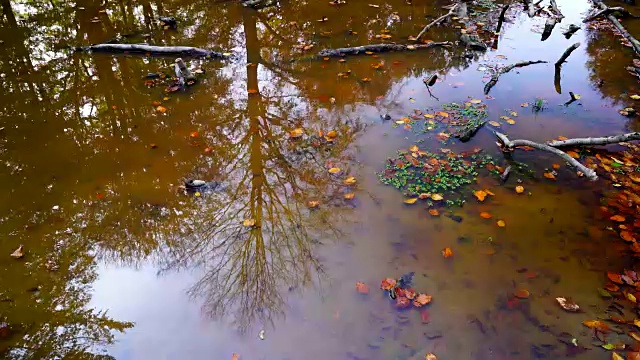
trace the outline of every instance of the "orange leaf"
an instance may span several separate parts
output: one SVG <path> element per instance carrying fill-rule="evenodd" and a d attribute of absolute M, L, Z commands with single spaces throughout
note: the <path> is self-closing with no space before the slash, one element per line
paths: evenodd
<path fill-rule="evenodd" d="M 238 360 L 240 359 L 240 355 L 236 353 L 233 353 L 232 356 L 231 360 Z"/>
<path fill-rule="evenodd" d="M 623 281 L 621 275 L 616 273 L 608 272 L 607 275 L 608 279 L 615 283 L 619 284 L 623 284 Z"/>
<path fill-rule="evenodd" d="M 413 302 L 413 305 L 416 307 L 421 307 L 428 304 L 432 301 L 432 296 L 425 294 L 418 294 L 415 298 Z"/>
<path fill-rule="evenodd" d="M 443 196 L 439 194 L 432 194 L 431 197 L 432 200 L 437 201 L 443 200 Z"/>
<path fill-rule="evenodd" d="M 361 282 L 357 282 L 355 286 L 357 291 L 362 294 L 368 294 L 369 290 L 368 286 L 365 284 Z"/>
<path fill-rule="evenodd" d="M 518 289 L 514 294 L 514 296 L 521 299 L 525 299 L 529 297 L 530 295 L 529 291 L 528 291 L 525 289 Z"/>
<path fill-rule="evenodd" d="M 439 216 L 440 214 L 438 210 L 436 209 L 429 209 L 429 211 L 428 211 L 430 215 L 435 216 Z"/>
<path fill-rule="evenodd" d="M 626 218 L 624 216 L 620 215 L 615 215 L 610 217 L 610 220 L 618 222 L 625 222 L 626 220 Z"/>
<path fill-rule="evenodd" d="M 478 200 L 478 201 L 483 202 L 488 194 L 485 191 L 479 190 L 478 191 L 474 191 L 474 194 Z"/>
<path fill-rule="evenodd" d="M 439 115 L 446 118 L 447 117 L 449 117 L 449 114 L 445 112 L 438 112 L 438 116 Z"/>
<path fill-rule="evenodd" d="M 486 212 L 481 212 L 480 215 L 482 218 L 487 219 L 493 218 L 492 217 L 492 215 L 490 213 Z"/>
<path fill-rule="evenodd" d="M 573 158 L 577 158 L 576 159 L 580 157 L 578 153 L 574 151 L 567 151 L 566 153 Z"/>
<path fill-rule="evenodd" d="M 156 110 L 159 112 L 165 114 L 167 110 L 166 107 L 162 106 L 158 106 L 157 105 Z"/>
<path fill-rule="evenodd" d="M 484 189 L 484 193 L 485 192 L 489 195 L 494 196 L 496 195 L 489 190 L 488 189 Z"/>
<path fill-rule="evenodd" d="M 381 289 L 386 290 L 390 290 L 395 287 L 397 281 L 395 279 L 389 278 L 385 278 L 381 283 Z"/>
<path fill-rule="evenodd" d="M 497 223 L 498 226 L 501 227 L 505 227 L 506 225 L 505 221 L 501 220 L 498 220 Z"/>
<path fill-rule="evenodd" d="M 321 202 L 317 201 L 312 200 L 307 203 L 307 206 L 310 208 L 316 208 L 321 204 L 319 203 Z"/>
<path fill-rule="evenodd" d="M 586 327 L 604 332 L 608 331 L 609 327 L 607 324 L 601 321 L 597 320 L 585 320 L 583 323 Z"/>
<path fill-rule="evenodd" d="M 632 242 L 635 240 L 634 237 L 630 231 L 621 231 L 620 233 L 620 237 L 625 241 Z"/>
<path fill-rule="evenodd" d="M 348 193 L 343 195 L 346 200 L 350 200 L 354 199 L 355 195 L 355 193 Z"/>
<path fill-rule="evenodd" d="M 199 136 L 199 133 L 196 131 L 194 131 L 190 133 L 190 137 L 195 138 Z"/>
<path fill-rule="evenodd" d="M 560 168 L 560 164 L 553 163 L 555 164 L 552 164 L 553 169 L 558 169 Z"/>
<path fill-rule="evenodd" d="M 552 180 L 556 180 L 556 178 L 554 174 L 549 172 L 543 174 L 545 178 L 552 179 Z"/>
<path fill-rule="evenodd" d="M 247 90 L 248 94 L 255 94 L 259 91 L 256 89 L 249 89 Z"/>
<path fill-rule="evenodd" d="M 442 254 L 444 258 L 448 258 L 453 256 L 453 252 L 452 249 L 451 249 L 447 247 L 448 248 L 446 248 L 442 250 Z"/>
<path fill-rule="evenodd" d="M 516 193 L 520 194 L 524 192 L 524 187 L 522 186 L 517 186 L 515 189 Z"/>

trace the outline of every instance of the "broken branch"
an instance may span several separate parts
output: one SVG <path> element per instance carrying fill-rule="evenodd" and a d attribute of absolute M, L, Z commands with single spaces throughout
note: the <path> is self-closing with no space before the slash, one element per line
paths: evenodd
<path fill-rule="evenodd" d="M 484 91 L 485 95 L 488 94 L 491 89 L 499 80 L 499 76 L 512 70 L 515 68 L 518 68 L 534 64 L 545 63 L 549 63 L 546 61 L 537 60 L 539 61 L 528 61 L 520 62 L 506 66 L 495 73 L 490 80 L 485 86 Z"/>
<path fill-rule="evenodd" d="M 556 0 L 550 0 L 550 4 L 553 11 L 560 19 L 564 18 L 564 16 L 559 9 L 557 5 Z"/>
<path fill-rule="evenodd" d="M 428 49 L 435 47 L 450 46 L 451 42 L 431 42 L 424 44 L 405 45 L 399 44 L 376 44 L 345 48 L 331 49 L 325 49 L 320 51 L 317 55 L 317 57 L 342 57 L 346 55 L 360 55 L 369 52 L 378 52 L 401 51 L 413 50 Z"/>
<path fill-rule="evenodd" d="M 554 17 L 550 17 L 546 20 L 545 24 L 541 39 L 541 41 L 543 41 L 547 40 L 550 36 L 558 20 Z"/>
<path fill-rule="evenodd" d="M 429 24 L 425 26 L 415 38 L 415 41 L 418 41 L 425 32 L 427 31 L 433 26 L 440 23 L 454 14 L 459 5 L 460 4 L 454 4 L 450 10 L 447 14 L 441 16 L 433 21 Z"/>
<path fill-rule="evenodd" d="M 577 146 L 594 146 L 612 144 L 617 144 L 622 142 L 635 141 L 640 140 L 640 132 L 634 132 L 619 135 L 603 137 L 590 138 L 578 138 L 563 140 L 553 141 L 548 143 L 549 146 L 554 147 Z"/>
<path fill-rule="evenodd" d="M 496 131 L 495 134 L 498 138 L 500 142 L 506 149 L 511 150 L 518 146 L 527 146 L 552 153 L 561 157 L 571 165 L 583 173 L 588 178 L 591 180 L 597 180 L 597 175 L 595 171 L 585 166 L 564 152 L 556 148 L 546 144 L 542 144 L 527 140 L 517 139 L 519 140 L 509 140 L 506 135 Z"/>
<path fill-rule="evenodd" d="M 623 16 L 633 17 L 635 18 L 637 16 L 632 15 L 629 11 L 621 7 L 608 7 L 605 9 L 603 9 L 590 16 L 583 20 L 583 23 L 586 23 L 596 19 L 600 17 L 606 17 L 606 16 L 614 13 L 618 13 L 622 15 Z"/>
<path fill-rule="evenodd" d="M 574 24 L 570 24 L 567 30 L 563 32 L 563 35 L 568 39 L 576 32 L 579 30 L 580 30 L 580 26 L 578 26 Z"/>
<path fill-rule="evenodd" d="M 555 64 L 556 67 L 561 67 L 561 66 L 566 60 L 574 50 L 576 50 L 580 45 L 579 41 L 575 43 L 565 50 L 565 51 Z"/>
<path fill-rule="evenodd" d="M 631 44 L 636 53 L 640 55 L 640 42 L 631 35 L 618 20 L 616 17 L 609 13 L 606 17 L 617 29 L 625 39 L 627 39 Z M 602 2 L 602 0 L 592 0 L 596 5 L 600 7 L 601 10 L 606 10 L 608 9 L 607 5 Z"/>
<path fill-rule="evenodd" d="M 76 48 L 76 51 L 97 52 L 119 54 L 140 54 L 148 56 L 170 56 L 193 57 L 202 57 L 222 59 L 229 59 L 228 55 L 222 53 L 199 48 L 183 46 L 155 46 L 143 44 L 99 44 L 89 46 Z"/>

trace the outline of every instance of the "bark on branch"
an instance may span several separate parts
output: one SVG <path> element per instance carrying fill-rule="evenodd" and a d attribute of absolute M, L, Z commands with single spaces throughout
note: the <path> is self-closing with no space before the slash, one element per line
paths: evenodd
<path fill-rule="evenodd" d="M 556 0 L 550 0 L 550 4 L 552 9 L 560 19 L 564 18 L 564 16 L 559 9 L 557 5 Z"/>
<path fill-rule="evenodd" d="M 228 55 L 218 52 L 199 48 L 183 46 L 155 46 L 143 44 L 100 44 L 89 46 L 76 48 L 76 51 L 96 52 L 116 54 L 137 54 L 153 56 L 162 56 L 195 57 L 200 57 L 222 59 L 229 59 Z"/>
<path fill-rule="evenodd" d="M 640 55 L 640 42 L 631 35 L 617 19 L 616 17 L 609 13 L 606 17 L 617 29 L 625 39 L 627 39 L 631 44 L 636 53 L 636 54 Z M 608 6 L 603 3 L 602 0 L 592 0 L 594 4 L 596 4 L 601 10 L 605 10 L 609 9 Z"/>
<path fill-rule="evenodd" d="M 511 150 L 518 146 L 527 146 L 552 153 L 563 158 L 567 162 L 580 171 L 588 178 L 591 180 L 597 180 L 597 175 L 595 171 L 585 166 L 564 152 L 556 148 L 546 144 L 542 144 L 527 140 L 517 139 L 519 140 L 510 140 L 506 135 L 496 131 L 495 134 L 504 148 Z"/>
<path fill-rule="evenodd" d="M 577 138 L 565 140 L 553 141 L 548 143 L 548 145 L 553 147 L 578 146 L 593 146 L 622 143 L 620 142 L 636 141 L 640 140 L 640 132 L 634 132 L 630 133 L 612 136 L 592 138 Z"/>
<path fill-rule="evenodd" d="M 346 55 L 358 55 L 365 54 L 368 52 L 373 52 L 377 53 L 381 52 L 400 51 L 408 51 L 426 49 L 437 47 L 451 46 L 451 42 L 432 42 L 425 44 L 414 44 L 410 45 L 394 44 L 376 44 L 345 48 L 329 49 L 321 50 L 316 56 L 321 58 L 326 57 L 342 57 Z"/>
<path fill-rule="evenodd" d="M 580 45 L 579 41 L 575 43 L 565 50 L 565 51 L 555 64 L 556 67 L 561 67 L 561 66 L 566 60 L 574 50 L 576 50 Z"/>
<path fill-rule="evenodd" d="M 636 18 L 636 16 L 632 15 L 630 12 L 625 9 L 621 7 L 608 7 L 606 8 L 601 10 L 583 20 L 583 24 L 594 20 L 600 17 L 606 17 L 606 16 L 614 13 L 618 13 L 624 16 L 626 16 Z"/>
<path fill-rule="evenodd" d="M 512 70 L 518 68 L 534 64 L 545 63 L 548 62 L 539 60 L 537 61 L 528 61 L 520 62 L 506 66 L 495 73 L 490 80 L 485 86 L 484 91 L 485 95 L 489 93 L 491 89 L 499 80 L 499 76 Z"/>
<path fill-rule="evenodd" d="M 433 26 L 440 23 L 446 19 L 452 16 L 458 8 L 459 4 L 454 4 L 450 10 L 447 14 L 441 16 L 433 21 L 429 24 L 425 26 L 415 38 L 417 42 L 427 30 Z"/>

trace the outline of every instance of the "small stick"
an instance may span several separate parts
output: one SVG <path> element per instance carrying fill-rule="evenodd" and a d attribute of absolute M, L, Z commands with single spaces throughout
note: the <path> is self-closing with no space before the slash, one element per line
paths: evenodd
<path fill-rule="evenodd" d="M 567 30 L 563 32 L 563 35 L 568 39 L 576 32 L 581 29 L 581 27 L 573 24 L 570 24 Z"/>
<path fill-rule="evenodd" d="M 580 45 L 580 43 L 578 42 L 568 47 L 563 54 L 555 64 L 556 67 L 561 67 L 562 65 L 574 50 L 576 50 Z"/>
<path fill-rule="evenodd" d="M 503 24 L 506 13 L 509 8 L 511 4 L 512 3 L 508 3 L 504 5 L 502 10 L 499 16 L 498 23 L 495 33 L 500 33 L 502 25 Z"/>
<path fill-rule="evenodd" d="M 509 165 L 500 176 L 502 182 L 504 183 L 507 181 L 511 171 L 511 165 Z"/>
<path fill-rule="evenodd" d="M 425 32 L 431 27 L 443 21 L 449 17 L 453 15 L 459 4 L 455 4 L 450 10 L 447 14 L 441 16 L 433 21 L 429 24 L 425 26 L 415 38 L 415 41 L 418 41 Z"/>
<path fill-rule="evenodd" d="M 498 71 L 493 75 L 491 79 L 485 86 L 484 91 L 485 95 L 487 95 L 493 86 L 498 82 L 499 76 L 512 70 L 515 68 L 518 68 L 534 64 L 545 63 L 549 63 L 546 61 L 537 60 L 539 61 L 528 61 L 520 62 L 513 64 L 507 66 Z"/>
<path fill-rule="evenodd" d="M 550 3 L 551 7 L 556 14 L 560 19 L 564 18 L 564 16 L 559 9 L 557 5 L 556 0 L 550 0 Z"/>

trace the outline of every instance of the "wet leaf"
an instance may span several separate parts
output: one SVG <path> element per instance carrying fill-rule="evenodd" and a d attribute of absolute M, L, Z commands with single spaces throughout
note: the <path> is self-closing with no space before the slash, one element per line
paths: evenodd
<path fill-rule="evenodd" d="M 640 360 L 640 352 L 627 352 L 627 360 Z"/>
<path fill-rule="evenodd" d="M 20 258 L 24 257 L 24 250 L 23 245 L 21 245 L 15 250 L 10 255 L 10 256 L 16 259 L 20 259 Z"/>
<path fill-rule="evenodd" d="M 425 357 L 425 360 L 438 360 L 435 354 L 431 353 L 427 353 Z"/>
<path fill-rule="evenodd" d="M 549 172 L 547 172 L 543 174 L 544 177 L 549 179 L 556 180 L 556 178 L 554 174 Z"/>
<path fill-rule="evenodd" d="M 611 283 L 609 283 L 604 286 L 604 287 L 607 291 L 614 292 L 615 292 L 619 291 L 619 287 L 615 284 Z"/>
<path fill-rule="evenodd" d="M 432 194 L 431 197 L 432 200 L 436 201 L 440 201 L 444 199 L 442 195 L 438 194 Z"/>
<path fill-rule="evenodd" d="M 233 353 L 231 359 L 232 360 L 238 360 L 240 359 L 240 355 L 236 353 Z"/>
<path fill-rule="evenodd" d="M 449 117 L 449 114 L 445 112 L 438 112 L 438 116 L 439 115 L 446 118 Z"/>
<path fill-rule="evenodd" d="M 344 195 L 344 199 L 349 200 L 350 200 L 354 199 L 355 195 L 355 193 L 347 193 Z"/>
<path fill-rule="evenodd" d="M 163 106 L 162 107 L 161 105 L 156 107 L 156 111 L 157 111 L 164 114 L 165 113 L 167 112 L 167 108 Z"/>
<path fill-rule="evenodd" d="M 517 185 L 515 189 L 516 193 L 520 194 L 524 192 L 525 188 L 524 190 L 524 187 L 519 185 L 518 187 Z"/>
<path fill-rule="evenodd" d="M 252 227 L 256 225 L 256 220 L 254 219 L 246 219 L 241 223 L 246 227 Z"/>
<path fill-rule="evenodd" d="M 620 237 L 625 241 L 630 242 L 634 242 L 635 240 L 634 236 L 633 235 L 630 231 L 621 231 L 620 233 Z"/>
<path fill-rule="evenodd" d="M 516 121 L 510 118 L 506 120 L 507 123 L 511 125 L 512 125 L 516 124 Z"/>
<path fill-rule="evenodd" d="M 577 158 L 576 159 L 580 157 L 578 153 L 574 151 L 567 151 L 566 153 L 573 158 Z"/>
<path fill-rule="evenodd" d="M 597 290 L 599 294 L 602 298 L 611 298 L 613 297 L 609 292 L 604 289 L 598 288 Z"/>
<path fill-rule="evenodd" d="M 571 300 L 561 297 L 556 298 L 556 299 L 560 306 L 565 310 L 571 312 L 575 312 L 579 310 L 580 309 L 578 305 L 574 302 Z"/>
<path fill-rule="evenodd" d="M 418 146 L 416 145 L 411 146 L 409 149 L 411 152 L 418 152 L 419 150 Z"/>
<path fill-rule="evenodd" d="M 554 169 L 558 169 L 560 168 L 560 164 L 554 164 L 556 163 L 552 164 L 552 168 Z"/>
<path fill-rule="evenodd" d="M 189 134 L 189 135 L 191 138 L 195 138 L 199 137 L 199 133 L 196 131 L 194 131 Z"/>
<path fill-rule="evenodd" d="M 356 178 L 352 176 L 349 176 L 344 180 L 344 184 L 347 185 L 352 185 L 356 183 Z"/>
<path fill-rule="evenodd" d="M 601 321 L 597 320 L 585 320 L 584 322 L 583 320 L 583 325 L 589 328 L 598 330 L 604 332 L 608 331 L 609 330 L 609 326 L 605 323 Z"/>
<path fill-rule="evenodd" d="M 415 298 L 413 302 L 413 305 L 418 308 L 428 304 L 432 301 L 432 297 L 430 295 L 424 294 L 418 294 Z"/>
<path fill-rule="evenodd" d="M 514 296 L 521 299 L 525 299 L 529 298 L 530 294 L 528 290 L 524 289 L 518 289 L 514 294 Z"/>
<path fill-rule="evenodd" d="M 612 344 L 609 343 L 607 344 L 602 345 L 602 349 L 603 348 L 607 350 L 611 350 L 615 349 L 615 346 Z"/>
<path fill-rule="evenodd" d="M 319 201 L 311 200 L 313 201 L 308 201 L 307 206 L 310 208 L 317 208 L 320 204 L 320 202 Z"/>
<path fill-rule="evenodd" d="M 336 174 L 341 172 L 341 169 L 336 167 L 333 167 L 328 170 L 330 174 Z"/>
<path fill-rule="evenodd" d="M 626 295 L 627 299 L 633 303 L 636 303 L 637 301 L 636 297 L 634 295 L 630 293 L 626 293 Z"/>
<path fill-rule="evenodd" d="M 473 104 L 478 104 L 482 102 L 482 100 L 478 99 L 474 99 L 476 98 L 472 99 L 469 102 Z"/>
<path fill-rule="evenodd" d="M 305 131 L 301 128 L 298 128 L 291 130 L 289 133 L 290 138 L 298 138 L 302 136 L 303 136 L 304 132 Z"/>
<path fill-rule="evenodd" d="M 527 103 L 523 103 L 522 102 L 521 107 L 525 108 L 529 106 L 529 104 Z"/>
<path fill-rule="evenodd" d="M 406 288 L 408 289 L 404 289 L 404 296 L 411 300 L 413 300 L 417 295 L 417 294 L 413 288 Z"/>
<path fill-rule="evenodd" d="M 518 117 L 518 113 L 514 111 L 513 111 L 509 113 L 511 114 L 510 115 L 514 117 Z"/>
<path fill-rule="evenodd" d="M 476 190 L 478 191 L 474 191 L 474 196 L 479 200 L 477 201 L 483 202 L 488 194 L 485 191 L 481 190 Z"/>
<path fill-rule="evenodd" d="M 482 218 L 487 219 L 493 218 L 492 217 L 492 215 L 490 213 L 486 212 L 481 212 L 480 215 Z"/>
<path fill-rule="evenodd" d="M 501 227 L 506 227 L 506 224 L 504 220 L 498 220 L 497 223 L 498 226 Z"/>
<path fill-rule="evenodd" d="M 619 284 L 623 284 L 624 283 L 620 274 L 612 273 L 613 272 L 608 272 L 607 275 L 608 279 L 615 283 Z"/>
<path fill-rule="evenodd" d="M 355 286 L 357 291 L 362 294 L 368 294 L 369 292 L 369 287 L 365 284 L 361 282 L 357 282 Z"/>
<path fill-rule="evenodd" d="M 610 359 L 615 360 L 625 360 L 624 357 L 623 357 L 618 354 L 614 352 L 612 354 L 612 358 Z"/>
<path fill-rule="evenodd" d="M 430 215 L 435 216 L 439 216 L 440 214 L 440 212 L 436 209 L 429 209 L 428 211 Z"/>
<path fill-rule="evenodd" d="M 498 127 L 502 126 L 501 125 L 501 124 L 495 121 L 489 121 L 488 123 L 493 126 Z"/>
<path fill-rule="evenodd" d="M 453 252 L 452 249 L 447 247 L 448 248 L 443 249 L 442 252 L 442 256 L 445 258 L 449 258 L 453 256 Z"/>
<path fill-rule="evenodd" d="M 640 95 L 634 94 L 632 95 L 629 96 L 629 97 L 634 100 L 640 100 Z"/>
<path fill-rule="evenodd" d="M 382 280 L 380 288 L 384 290 L 390 290 L 395 287 L 395 286 L 397 282 L 395 279 L 391 278 L 387 278 L 383 280 Z"/>
<path fill-rule="evenodd" d="M 406 204 L 415 204 L 418 199 L 419 198 L 409 198 L 411 199 L 407 199 L 403 201 Z"/>
<path fill-rule="evenodd" d="M 626 220 L 626 218 L 624 216 L 620 215 L 615 215 L 610 217 L 610 220 L 618 222 L 625 222 Z"/>
<path fill-rule="evenodd" d="M 258 93 L 258 90 L 256 89 L 249 89 L 247 90 L 248 94 L 254 94 Z"/>
<path fill-rule="evenodd" d="M 403 309 L 407 308 L 411 306 L 411 300 L 403 296 L 397 296 L 396 301 L 396 308 L 399 309 Z"/>

